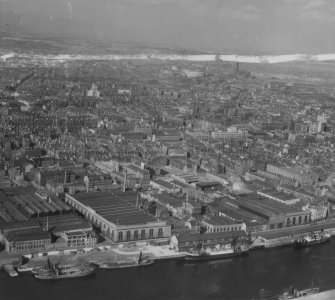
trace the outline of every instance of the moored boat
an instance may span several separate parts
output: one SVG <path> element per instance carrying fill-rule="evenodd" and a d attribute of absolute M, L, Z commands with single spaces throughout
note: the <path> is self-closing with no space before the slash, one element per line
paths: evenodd
<path fill-rule="evenodd" d="M 294 299 L 310 295 L 319 293 L 320 292 L 320 288 L 311 286 L 313 287 L 307 289 L 301 290 L 296 290 L 292 285 L 289 290 L 290 291 L 285 292 L 276 299 L 281 300 L 283 300 Z"/>
<path fill-rule="evenodd" d="M 30 267 L 26 265 L 21 265 L 17 267 L 17 271 L 20 272 L 32 272 L 34 269 L 34 267 Z"/>
<path fill-rule="evenodd" d="M 300 238 L 295 241 L 295 248 L 302 248 L 319 244 L 325 243 L 329 241 L 330 241 L 331 235 L 327 232 L 324 231 L 319 233 L 317 232 L 313 232 L 313 233 Z"/>
<path fill-rule="evenodd" d="M 5 272 L 11 277 L 15 277 L 19 275 L 18 274 L 15 270 L 13 266 L 14 265 L 7 264 L 9 265 L 5 265 L 4 268 Z"/>
<path fill-rule="evenodd" d="M 35 278 L 43 280 L 50 280 L 65 279 L 70 278 L 85 277 L 95 273 L 96 269 L 96 267 L 92 265 L 56 265 L 48 261 L 49 266 L 49 270 L 44 270 L 35 274 Z"/>
<path fill-rule="evenodd" d="M 118 261 L 116 258 L 115 262 L 109 263 L 105 263 L 99 264 L 99 268 L 104 269 L 117 269 L 124 268 L 139 267 L 148 266 L 154 264 L 155 261 L 154 260 L 149 258 L 150 257 L 143 257 L 142 252 L 140 252 L 140 255 L 138 259 L 137 260 L 129 261 Z"/>
<path fill-rule="evenodd" d="M 241 256 L 247 255 L 249 251 L 249 248 L 245 246 L 238 246 L 234 247 L 231 244 L 218 248 L 213 249 L 209 248 L 205 249 L 202 248 L 199 250 L 191 252 L 186 252 L 185 260 L 189 261 L 191 260 L 195 260 L 200 261 L 209 260 L 226 259 Z"/>

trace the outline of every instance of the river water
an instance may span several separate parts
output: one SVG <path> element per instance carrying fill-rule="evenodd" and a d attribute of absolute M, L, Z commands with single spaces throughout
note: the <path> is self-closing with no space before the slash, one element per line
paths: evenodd
<path fill-rule="evenodd" d="M 87 278 L 62 280 L 50 282 L 35 280 L 31 273 L 21 274 L 16 278 L 10 278 L 5 272 L 0 272 L 0 300 L 33 300 L 37 299 L 58 300 L 83 300 L 154 299 L 259 299 L 259 292 L 262 288 L 273 294 L 277 294 L 292 285 L 299 289 L 309 288 L 312 283 L 324 290 L 335 288 L 335 239 L 329 243 L 299 250 L 291 248 L 286 248 L 270 250 L 259 250 L 250 252 L 249 256 L 214 262 L 190 263 L 174 261 L 160 261 L 151 266 L 140 268 L 112 270 L 100 270 L 94 275 Z"/>

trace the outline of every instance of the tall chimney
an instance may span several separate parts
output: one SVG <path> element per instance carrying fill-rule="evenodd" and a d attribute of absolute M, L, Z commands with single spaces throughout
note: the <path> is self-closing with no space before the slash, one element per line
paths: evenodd
<path fill-rule="evenodd" d="M 126 187 L 127 175 L 127 170 L 125 170 L 124 178 L 123 191 L 124 193 L 126 191 Z"/>
<path fill-rule="evenodd" d="M 137 192 L 136 206 L 137 210 L 139 206 L 139 192 Z"/>

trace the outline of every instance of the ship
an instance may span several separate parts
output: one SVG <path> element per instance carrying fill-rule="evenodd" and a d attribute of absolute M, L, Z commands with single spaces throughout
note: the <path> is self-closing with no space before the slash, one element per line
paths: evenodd
<path fill-rule="evenodd" d="M 47 273 L 49 272 L 49 268 L 46 266 L 38 266 L 40 267 L 36 267 L 31 270 L 32 273 L 34 274 L 43 273 Z"/>
<path fill-rule="evenodd" d="M 31 267 L 27 265 L 21 265 L 17 267 L 17 271 L 20 272 L 32 272 L 34 269 L 34 267 Z"/>
<path fill-rule="evenodd" d="M 248 247 L 244 245 L 241 245 L 233 247 L 230 243 L 226 245 L 221 247 L 217 247 L 213 249 L 210 248 L 197 250 L 192 252 L 186 252 L 185 256 L 185 260 L 190 261 L 201 261 L 210 260 L 227 259 L 236 257 L 241 256 L 248 255 L 249 251 Z"/>
<path fill-rule="evenodd" d="M 35 274 L 35 278 L 37 279 L 44 280 L 54 280 L 72 278 L 85 277 L 95 273 L 96 269 L 96 267 L 92 265 L 56 265 L 51 262 L 48 259 L 49 269 L 48 271 L 45 270 L 41 272 Z"/>
<path fill-rule="evenodd" d="M 143 255 L 141 251 L 139 257 L 139 258 L 135 260 L 129 261 L 119 261 L 116 259 L 115 258 L 115 262 L 109 263 L 105 263 L 99 264 L 99 268 L 102 269 L 117 269 L 124 268 L 139 267 L 148 266 L 154 264 L 155 261 L 147 256 L 148 257 L 143 257 Z"/>
<path fill-rule="evenodd" d="M 3 268 L 7 274 L 11 277 L 15 277 L 19 275 L 18 274 L 15 270 L 13 266 L 14 265 L 8 264 L 3 267 Z"/>
<path fill-rule="evenodd" d="M 324 232 L 313 232 L 313 233 L 300 238 L 295 241 L 295 245 L 294 245 L 297 249 L 315 245 L 324 243 L 330 241 L 331 236 L 328 232 L 322 231 Z"/>
<path fill-rule="evenodd" d="M 313 287 L 313 284 L 312 287 L 307 289 L 301 290 L 296 290 L 292 285 L 289 289 L 289 291 L 285 292 L 276 299 L 280 300 L 283 300 L 294 299 L 310 295 L 319 293 L 320 292 L 320 288 L 316 287 Z"/>

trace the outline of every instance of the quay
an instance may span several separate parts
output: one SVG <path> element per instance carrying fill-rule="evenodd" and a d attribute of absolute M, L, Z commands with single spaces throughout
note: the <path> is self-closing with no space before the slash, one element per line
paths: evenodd
<path fill-rule="evenodd" d="M 286 228 L 263 231 L 258 233 L 256 238 L 251 245 L 251 249 L 258 248 L 262 247 L 266 249 L 270 249 L 280 247 L 293 245 L 296 239 L 304 235 L 315 231 L 326 230 L 333 236 L 335 233 L 335 219 L 330 219 L 312 224 L 290 227 Z"/>
<path fill-rule="evenodd" d="M 335 299 L 335 289 L 331 290 L 326 291 L 311 295 L 303 296 L 304 297 L 299 297 L 299 299 L 304 300 L 331 300 Z"/>

